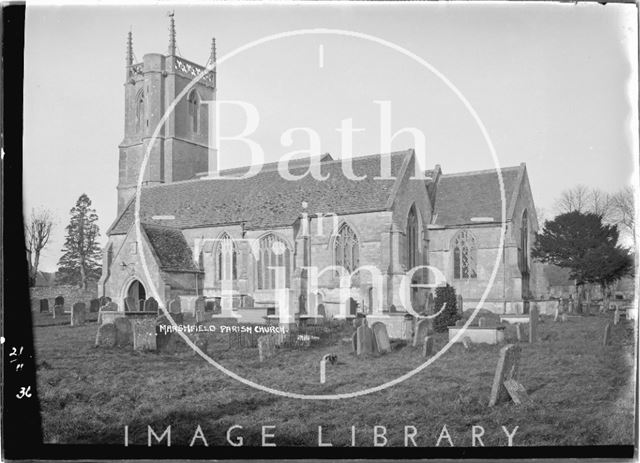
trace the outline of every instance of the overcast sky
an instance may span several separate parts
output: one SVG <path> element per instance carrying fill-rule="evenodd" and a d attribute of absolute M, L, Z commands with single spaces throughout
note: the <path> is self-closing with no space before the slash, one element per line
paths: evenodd
<path fill-rule="evenodd" d="M 25 44 L 24 175 L 25 211 L 44 206 L 55 213 L 57 221 L 53 238 L 41 261 L 41 270 L 55 271 L 70 210 L 81 193 L 88 193 L 99 215 L 102 236 L 115 218 L 119 144 L 123 137 L 125 47 L 127 31 L 133 30 L 135 55 L 139 61 L 145 53 L 166 53 L 168 42 L 168 10 L 175 9 L 179 55 L 203 65 L 209 56 L 211 37 L 217 37 L 218 58 L 242 45 L 265 36 L 298 29 L 333 28 L 373 35 L 409 50 L 427 61 L 461 91 L 480 116 L 492 139 L 502 167 L 526 163 L 536 205 L 551 213 L 560 191 L 578 183 L 613 191 L 630 182 L 635 170 L 636 141 L 630 134 L 639 127 L 633 106 L 637 68 L 628 58 L 637 56 L 636 6 L 632 5 L 540 4 L 357 4 L 161 6 L 58 7 L 28 6 Z M 378 99 L 391 101 L 393 131 L 414 126 L 426 134 L 428 167 L 440 163 L 445 173 L 494 168 L 490 153 L 474 120 L 447 86 L 428 70 L 398 52 L 372 42 L 343 36 L 310 34 L 266 43 L 232 58 L 218 68 L 219 99 L 248 101 L 258 109 L 261 123 L 252 137 L 264 148 L 268 162 L 308 145 L 305 136 L 294 137 L 293 147 L 280 144 L 281 134 L 292 127 L 310 127 L 320 135 L 321 151 L 341 157 L 340 121 L 352 117 L 355 127 L 366 129 L 354 135 L 354 156 L 380 152 Z M 237 144 L 221 145 L 221 167 L 246 165 L 250 158 L 244 146 Z M 231 133 L 241 127 L 241 113 L 229 113 L 224 126 Z M 394 140 L 393 149 L 403 149 L 415 145 L 411 135 L 401 135 Z"/>

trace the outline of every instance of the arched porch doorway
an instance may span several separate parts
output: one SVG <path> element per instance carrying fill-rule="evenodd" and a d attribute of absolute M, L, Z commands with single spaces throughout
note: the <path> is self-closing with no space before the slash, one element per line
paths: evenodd
<path fill-rule="evenodd" d="M 139 280 L 135 280 L 131 282 L 128 288 L 126 296 L 131 299 L 137 303 L 136 308 L 140 311 L 144 310 L 144 302 L 146 298 L 146 291 L 143 284 Z M 126 304 L 124 309 L 127 310 Z"/>

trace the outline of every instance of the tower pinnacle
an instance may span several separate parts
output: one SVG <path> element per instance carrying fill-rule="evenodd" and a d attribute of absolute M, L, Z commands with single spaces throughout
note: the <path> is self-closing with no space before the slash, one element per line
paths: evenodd
<path fill-rule="evenodd" d="M 216 63 L 217 65 L 216 44 L 216 40 L 214 36 L 212 39 L 210 59 L 209 58 L 211 69 L 212 67 L 213 82 L 214 90 L 217 86 L 217 80 L 216 78 L 217 74 L 217 70 Z"/>
<path fill-rule="evenodd" d="M 131 67 L 133 64 L 133 54 L 132 37 L 132 33 L 131 29 L 128 33 L 127 38 L 126 62 L 126 78 L 128 79 L 131 72 Z"/>
<path fill-rule="evenodd" d="M 174 11 L 171 11 L 168 15 L 170 19 L 169 30 L 169 45 L 168 52 L 169 56 L 175 56 L 176 50 L 176 35 L 174 15 Z"/>

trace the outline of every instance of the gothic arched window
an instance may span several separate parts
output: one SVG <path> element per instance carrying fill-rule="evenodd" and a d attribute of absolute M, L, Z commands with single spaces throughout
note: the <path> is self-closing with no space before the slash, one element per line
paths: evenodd
<path fill-rule="evenodd" d="M 406 232 L 405 265 L 407 270 L 410 270 L 419 265 L 420 233 L 420 227 L 415 205 L 411 207 L 407 220 Z"/>
<path fill-rule="evenodd" d="M 228 234 L 224 233 L 218 240 L 214 251 L 215 273 L 215 279 L 219 282 L 225 280 L 237 280 L 237 250 L 235 244 Z"/>
<path fill-rule="evenodd" d="M 260 239 L 259 244 L 259 254 L 257 262 L 257 277 L 258 289 L 276 289 L 276 270 L 269 267 L 278 267 L 284 269 L 284 287 L 286 288 L 290 287 L 291 262 L 290 255 L 290 250 L 286 243 L 280 238 L 273 234 L 269 234 Z M 282 272 L 283 270 L 278 270 L 278 272 Z"/>
<path fill-rule="evenodd" d="M 140 132 L 144 126 L 144 95 L 142 91 L 137 94 L 136 101 L 135 121 L 136 123 L 136 132 Z"/>
<path fill-rule="evenodd" d="M 520 242 L 519 257 L 520 267 L 522 272 L 527 273 L 529 268 L 528 255 L 528 247 L 529 249 L 528 240 L 529 231 L 528 222 L 528 213 L 526 209 L 525 209 L 522 216 L 521 226 L 520 233 Z"/>
<path fill-rule="evenodd" d="M 359 267 L 359 243 L 354 231 L 348 224 L 343 223 L 340 227 L 334 239 L 333 251 L 334 253 L 334 265 L 344 267 L 348 272 L 352 272 Z"/>
<path fill-rule="evenodd" d="M 456 236 L 453 243 L 454 279 L 464 279 L 475 278 L 477 277 L 476 266 L 476 260 L 477 250 L 475 237 L 467 230 L 461 230 Z"/>
<path fill-rule="evenodd" d="M 200 110 L 199 105 L 199 97 L 196 91 L 194 90 L 189 94 L 188 101 L 188 110 L 191 127 L 191 130 L 195 133 L 197 133 L 199 129 L 199 114 Z"/>

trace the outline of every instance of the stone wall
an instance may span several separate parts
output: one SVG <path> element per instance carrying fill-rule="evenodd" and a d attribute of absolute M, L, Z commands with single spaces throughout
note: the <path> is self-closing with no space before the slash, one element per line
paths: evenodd
<path fill-rule="evenodd" d="M 54 301 L 57 296 L 62 296 L 65 301 L 65 311 L 70 312 L 74 303 L 79 302 L 84 302 L 88 308 L 90 300 L 98 297 L 97 285 L 93 284 L 86 291 L 72 285 L 66 285 L 43 287 L 31 287 L 30 292 L 31 296 L 30 300 L 31 310 L 36 311 L 40 311 L 40 299 L 48 299 L 49 309 L 52 310 L 54 306 Z"/>

